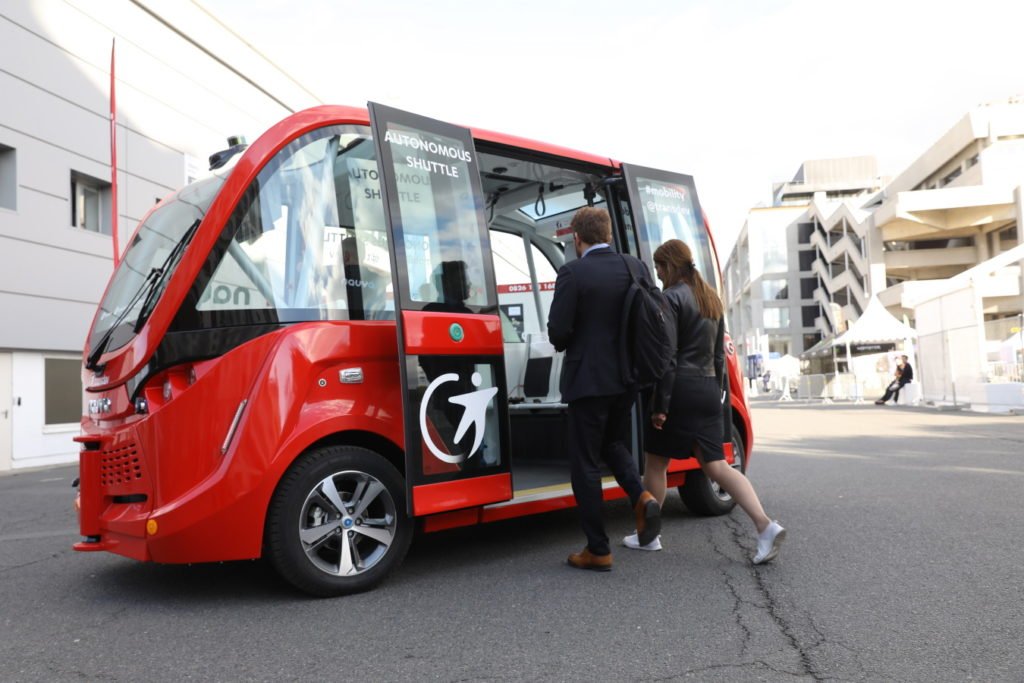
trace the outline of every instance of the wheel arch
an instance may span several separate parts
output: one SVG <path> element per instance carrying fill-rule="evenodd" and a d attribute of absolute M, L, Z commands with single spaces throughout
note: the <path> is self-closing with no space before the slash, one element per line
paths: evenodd
<path fill-rule="evenodd" d="M 392 464 L 401 475 L 405 477 L 405 464 L 404 451 L 395 443 L 381 434 L 361 429 L 351 429 L 332 433 L 310 443 L 292 460 L 293 464 L 303 453 L 326 446 L 355 446 L 365 448 L 379 454 Z"/>
<path fill-rule="evenodd" d="M 318 424 L 303 432 L 295 435 L 279 449 L 275 462 L 276 466 L 270 469 L 262 487 L 259 526 L 260 547 L 262 552 L 268 511 L 274 497 L 287 473 L 307 453 L 324 446 L 353 446 L 365 448 L 379 454 L 395 468 L 404 479 L 405 473 L 404 452 L 391 437 L 384 433 L 386 424 L 375 424 L 362 421 L 353 422 L 350 415 Z"/>
<path fill-rule="evenodd" d="M 736 427 L 739 432 L 743 442 L 745 459 L 744 470 L 748 466 L 753 444 L 753 435 L 752 424 L 749 413 L 743 406 L 739 406 L 734 403 L 731 413 L 732 424 Z"/>

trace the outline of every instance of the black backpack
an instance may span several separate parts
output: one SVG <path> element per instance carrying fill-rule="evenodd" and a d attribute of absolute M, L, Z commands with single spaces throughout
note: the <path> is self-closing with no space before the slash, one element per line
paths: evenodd
<path fill-rule="evenodd" d="M 636 388 L 643 388 L 655 384 L 665 374 L 676 351 L 672 346 L 668 326 L 668 302 L 662 291 L 652 284 L 647 286 L 637 275 L 636 268 L 641 267 L 640 262 L 633 258 L 622 256 L 632 280 L 628 286 L 623 308 L 624 313 L 620 329 L 620 361 L 623 382 Z"/>

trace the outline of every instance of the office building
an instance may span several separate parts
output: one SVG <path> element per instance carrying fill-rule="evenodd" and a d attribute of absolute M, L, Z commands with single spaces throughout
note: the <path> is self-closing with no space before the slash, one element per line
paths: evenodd
<path fill-rule="evenodd" d="M 0 4 L 0 89 L 5 103 L 0 108 L 0 371 L 0 471 L 77 460 L 78 447 L 73 441 L 82 412 L 81 357 L 85 336 L 113 268 L 110 94 L 112 42 L 116 41 L 116 115 L 118 250 L 123 250 L 135 228 L 154 203 L 207 171 L 207 156 L 225 147 L 228 135 L 256 135 L 288 113 L 319 103 L 313 96 L 197 4 L 163 0 L 111 0 L 103 2 L 41 0 Z"/>

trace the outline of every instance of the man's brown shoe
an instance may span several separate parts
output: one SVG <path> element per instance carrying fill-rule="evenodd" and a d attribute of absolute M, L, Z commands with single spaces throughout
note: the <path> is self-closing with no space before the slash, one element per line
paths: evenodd
<path fill-rule="evenodd" d="M 568 564 L 575 568 L 606 572 L 612 570 L 612 556 L 610 553 L 606 555 L 595 555 L 590 552 L 588 548 L 584 548 L 581 552 L 571 554 L 568 558 Z"/>
<path fill-rule="evenodd" d="M 653 495 L 649 491 L 644 491 L 635 506 L 636 526 L 640 546 L 645 546 L 654 541 L 660 533 L 661 527 L 661 509 Z"/>

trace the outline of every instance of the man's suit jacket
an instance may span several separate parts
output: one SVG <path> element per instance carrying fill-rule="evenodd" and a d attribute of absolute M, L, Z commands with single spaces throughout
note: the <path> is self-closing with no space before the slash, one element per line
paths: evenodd
<path fill-rule="evenodd" d="M 549 313 L 548 326 L 549 339 L 556 349 L 565 353 L 560 384 L 563 401 L 570 402 L 580 398 L 623 394 L 628 388 L 623 384 L 620 357 L 620 327 L 624 314 L 623 307 L 630 277 L 624 258 L 608 247 L 592 251 L 582 258 L 563 265 L 558 271 L 553 300 Z M 645 266 L 637 267 L 638 261 L 633 266 L 650 283 L 650 277 Z"/>

